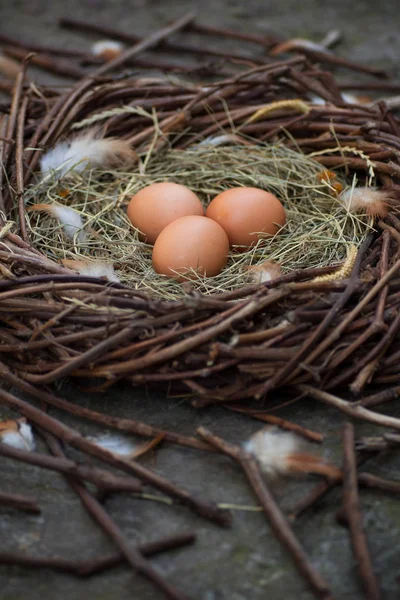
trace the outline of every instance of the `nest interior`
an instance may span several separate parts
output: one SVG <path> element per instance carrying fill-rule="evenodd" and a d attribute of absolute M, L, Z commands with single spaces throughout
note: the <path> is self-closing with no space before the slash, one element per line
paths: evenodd
<path fill-rule="evenodd" d="M 2 205 L 0 307 L 3 370 L 17 379 L 40 387 L 67 377 L 90 378 L 108 386 L 122 378 L 136 385 L 153 383 L 165 388 L 172 384 L 196 396 L 197 405 L 266 397 L 270 391 L 283 387 L 296 392 L 302 384 L 311 383 L 318 389 L 330 390 L 345 386 L 356 395 L 375 384 L 398 383 L 398 250 L 400 223 L 393 210 L 384 221 L 352 216 L 316 176 L 323 168 L 334 169 L 345 186 L 357 181 L 389 190 L 396 196 L 399 190 L 398 120 L 380 104 L 347 104 L 333 76 L 301 56 L 252 68 L 206 86 L 170 77 L 118 77 L 101 82 L 87 76 L 63 94 L 49 88 L 38 92 L 18 79 L 11 108 L 1 119 L 3 139 Z M 290 216 L 288 227 L 273 240 L 263 240 L 244 257 L 248 266 L 270 258 L 283 264 L 283 275 L 270 283 L 249 285 L 242 257 L 232 256 L 224 277 L 199 281 L 187 288 L 155 277 L 149 265 L 149 248 L 139 243 L 125 217 L 124 204 L 128 196 L 148 182 L 167 178 L 187 184 L 207 203 L 212 195 L 232 184 L 260 185 L 283 196 Z M 37 180 L 41 152 L 92 123 L 101 124 L 102 134 L 127 139 L 141 157 L 135 173 L 110 173 L 71 182 L 64 203 L 73 202 L 98 233 L 86 248 L 66 244 L 56 224 L 25 213 L 27 203 L 59 199 L 59 183 Z M 120 269 L 122 284 L 76 275 L 61 265 L 58 259 L 84 257 L 97 252 Z M 357 258 L 344 270 L 337 269 L 351 245 L 358 248 Z M 233 146 L 217 146 L 208 143 L 220 134 L 236 140 Z M 316 105 L 310 98 L 316 91 L 326 103 Z M 15 132 L 16 145 L 5 143 Z M 101 67 L 95 74 L 103 75 L 107 68 Z"/>
<path fill-rule="evenodd" d="M 372 222 L 368 215 L 350 213 L 344 202 L 340 201 L 320 165 L 302 153 L 279 144 L 258 144 L 256 140 L 244 140 L 248 145 L 221 146 L 224 140 L 221 136 L 183 150 L 170 149 L 157 154 L 153 161 L 147 152 L 137 167 L 129 172 L 92 171 L 72 178 L 68 187 L 68 176 L 60 180 L 51 175 L 28 188 L 25 195 L 26 202 L 61 204 L 74 208 L 81 216 L 84 226 L 85 238 L 76 235 L 72 240 L 65 236 L 58 220 L 28 212 L 28 226 L 32 245 L 53 260 L 67 259 L 78 260 L 82 259 L 108 261 L 116 268 L 120 281 L 132 288 L 144 291 L 151 297 L 172 300 L 185 295 L 185 288 L 170 278 L 159 275 L 153 271 L 151 257 L 152 247 L 140 240 L 138 232 L 130 223 L 126 215 L 126 207 L 132 195 L 147 185 L 163 181 L 172 181 L 185 185 L 197 194 L 205 208 L 218 193 L 235 186 L 249 186 L 268 190 L 283 201 L 288 222 L 276 236 L 262 237 L 255 246 L 245 250 L 236 248 L 230 254 L 227 266 L 217 277 L 195 277 L 191 279 L 193 289 L 205 295 L 237 289 L 251 283 L 252 268 L 272 260 L 285 273 L 296 269 L 329 266 L 344 261 L 351 247 L 358 247 L 372 229 Z"/>

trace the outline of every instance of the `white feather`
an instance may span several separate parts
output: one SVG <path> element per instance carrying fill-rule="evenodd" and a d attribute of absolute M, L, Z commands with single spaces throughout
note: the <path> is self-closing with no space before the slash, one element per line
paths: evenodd
<path fill-rule="evenodd" d="M 292 433 L 283 431 L 273 427 L 268 427 L 260 430 L 250 437 L 248 441 L 243 444 L 244 449 L 255 457 L 258 461 L 263 472 L 267 475 L 273 477 L 273 476 L 287 474 L 289 469 L 288 460 L 289 456 L 300 452 L 302 448 L 302 441 L 299 437 Z"/>
<path fill-rule="evenodd" d="M 96 56 L 101 56 L 105 53 L 115 53 L 116 56 L 121 53 L 123 49 L 123 45 L 119 42 L 111 40 L 101 40 L 91 45 L 91 52 Z"/>
<path fill-rule="evenodd" d="M 365 187 L 361 186 L 346 189 L 339 194 L 339 199 L 350 212 L 362 211 L 370 215 L 377 215 L 383 218 L 387 215 L 389 209 L 389 205 L 392 198 L 390 191 L 380 190 L 375 187 Z"/>
<path fill-rule="evenodd" d="M 31 427 L 29 424 L 22 420 L 18 420 L 15 422 L 18 426 L 18 430 L 15 430 L 11 427 L 0 432 L 0 441 L 5 444 L 13 447 L 19 449 L 30 451 L 34 450 L 35 446 L 35 443 Z"/>
<path fill-rule="evenodd" d="M 53 173 L 60 177 L 71 171 L 82 173 L 88 166 L 97 167 L 120 166 L 133 164 L 135 153 L 126 141 L 112 138 L 99 138 L 95 131 L 89 131 L 71 140 L 61 142 L 52 149 L 42 156 L 40 164 L 43 175 L 47 175 Z"/>
<path fill-rule="evenodd" d="M 326 100 L 317 95 L 311 94 L 310 97 L 310 102 L 315 105 L 324 105 L 326 104 Z"/>
<path fill-rule="evenodd" d="M 87 438 L 97 445 L 116 454 L 123 456 L 130 456 L 134 453 L 137 448 L 137 445 L 127 438 L 122 436 L 106 434 L 96 437 Z"/>
<path fill-rule="evenodd" d="M 82 275 L 91 276 L 89 277 L 106 278 L 108 281 L 120 283 L 119 277 L 117 276 L 111 263 L 106 263 L 99 261 L 95 261 L 71 260 L 65 259 L 61 262 L 66 267 L 76 271 Z"/>
<path fill-rule="evenodd" d="M 84 224 L 80 214 L 76 211 L 68 207 L 59 205 L 49 205 L 49 210 L 50 214 L 59 220 L 63 228 L 64 233 L 69 239 L 73 240 L 75 236 L 79 242 L 84 242 L 87 238 L 86 232 L 83 230 Z"/>
<path fill-rule="evenodd" d="M 30 425 L 24 421 L 21 420 L 19 423 L 19 432 L 21 436 L 24 440 L 27 446 L 27 449 L 31 451 L 35 448 L 35 441 L 33 435 L 32 429 Z"/>

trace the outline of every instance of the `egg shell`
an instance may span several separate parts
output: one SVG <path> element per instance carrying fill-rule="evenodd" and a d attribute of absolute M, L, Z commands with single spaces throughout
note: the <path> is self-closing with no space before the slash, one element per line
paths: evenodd
<path fill-rule="evenodd" d="M 230 188 L 216 196 L 207 208 L 206 216 L 218 222 L 226 232 L 231 245 L 250 246 L 260 238 L 259 232 L 274 235 L 286 222 L 286 215 L 282 204 L 273 194 L 257 188 L 247 187 Z"/>
<path fill-rule="evenodd" d="M 157 273 L 166 275 L 180 282 L 196 276 L 188 269 L 194 269 L 198 275 L 211 277 L 219 274 L 226 265 L 229 251 L 229 242 L 228 237 L 220 225 L 214 221 L 203 216 L 185 216 L 169 224 L 159 235 L 153 249 L 153 267 Z"/>
<path fill-rule="evenodd" d="M 162 230 L 173 221 L 184 216 L 193 215 L 204 216 L 204 209 L 198 197 L 190 190 L 185 186 L 171 182 L 161 182 L 147 186 L 134 195 L 130 201 L 127 210 L 127 215 L 132 223 L 142 234 L 141 239 L 148 243 L 153 244 Z"/>

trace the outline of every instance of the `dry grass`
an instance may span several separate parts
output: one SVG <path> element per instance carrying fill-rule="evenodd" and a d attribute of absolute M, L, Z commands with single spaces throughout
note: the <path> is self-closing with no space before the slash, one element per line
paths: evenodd
<path fill-rule="evenodd" d="M 206 206 L 216 194 L 232 186 L 251 186 L 263 188 L 275 194 L 284 204 L 287 216 L 287 225 L 273 238 L 260 239 L 256 246 L 245 252 L 231 252 L 226 269 L 215 278 L 196 278 L 192 284 L 204 295 L 240 287 L 249 282 L 248 266 L 271 260 L 279 262 L 284 272 L 299 268 L 338 264 L 346 257 L 348 248 L 353 245 L 359 246 L 372 226 L 368 217 L 351 215 L 329 188 L 328 184 L 320 181 L 318 177 L 322 170 L 320 165 L 303 154 L 280 145 L 218 146 L 206 142 L 185 151 L 173 150 L 152 156 L 150 152 L 142 158 L 135 171 L 129 173 L 88 170 L 82 176 L 71 174 L 59 181 L 49 176 L 26 191 L 26 203 L 57 203 L 71 206 L 80 213 L 84 221 L 88 239 L 83 243 L 66 239 L 57 221 L 42 214 L 28 213 L 28 224 L 32 241 L 37 248 L 53 259 L 99 259 L 112 262 L 121 281 L 137 289 L 144 289 L 151 295 L 172 299 L 183 295 L 182 285 L 153 272 L 151 259 L 152 247 L 139 241 L 138 234 L 126 217 L 126 207 L 132 195 L 145 186 L 160 181 L 173 181 L 187 186 L 195 192 Z"/>

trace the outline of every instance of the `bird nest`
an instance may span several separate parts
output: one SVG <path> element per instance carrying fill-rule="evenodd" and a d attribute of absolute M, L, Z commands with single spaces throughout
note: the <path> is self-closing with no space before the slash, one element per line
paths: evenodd
<path fill-rule="evenodd" d="M 15 85 L 12 105 L 0 122 L 3 152 L 0 286 L 2 377 L 33 389 L 71 377 L 93 380 L 99 389 L 123 379 L 135 385 L 154 384 L 166 389 L 174 386 L 193 395 L 196 405 L 266 397 L 269 392 L 283 387 L 298 394 L 304 384 L 312 383 L 316 390 L 331 390 L 345 385 L 356 395 L 375 384 L 399 384 L 398 287 L 400 224 L 396 208 L 400 175 L 398 119 L 381 104 L 351 104 L 344 102 L 334 78 L 301 56 L 256 67 L 219 81 L 201 85 L 166 76 L 156 78 L 130 77 L 102 78 L 104 67 L 63 93 L 51 88 L 24 87 L 22 74 Z M 125 215 L 128 198 L 143 186 L 163 179 L 182 183 L 194 190 L 205 204 L 218 192 L 234 185 L 251 185 L 272 191 L 284 202 L 288 217 L 286 227 L 272 239 L 262 239 L 247 252 L 232 252 L 226 270 L 217 278 L 198 278 L 182 285 L 155 274 L 151 267 L 151 248 L 140 241 Z M 94 125 L 102 136 L 123 139 L 138 153 L 133 169 L 91 169 L 59 179 L 40 175 L 39 162 L 44 151 Z M 31 205 L 44 202 L 72 207 L 81 215 L 88 234 L 83 243 L 66 238 L 57 221 L 30 210 Z M 389 192 L 390 211 L 377 217 L 368 209 L 353 213 L 342 199 L 338 189 L 371 188 Z M 62 265 L 64 259 L 84 260 L 97 258 L 113 264 L 120 281 L 81 275 Z M 280 276 L 255 284 L 253 268 L 268 259 L 279 264 Z M 318 105 L 310 96 L 316 93 L 325 101 Z"/>

